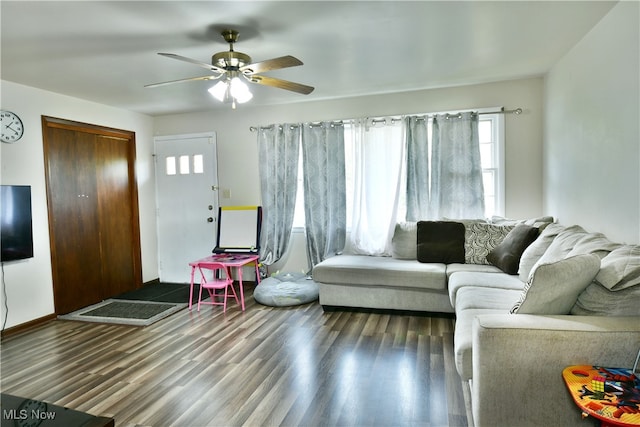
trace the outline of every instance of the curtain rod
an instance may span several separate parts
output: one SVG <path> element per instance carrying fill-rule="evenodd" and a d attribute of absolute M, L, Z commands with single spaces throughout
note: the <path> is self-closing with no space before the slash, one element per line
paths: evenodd
<path fill-rule="evenodd" d="M 493 114 L 512 114 L 519 115 L 523 112 L 522 108 L 518 108 L 510 110 L 501 109 L 496 111 L 471 112 L 478 115 Z M 403 117 L 415 115 L 418 116 L 422 116 L 432 118 L 439 114 L 447 116 L 456 117 L 456 116 L 460 117 L 463 112 L 458 112 L 456 113 L 441 113 L 419 114 L 409 114 L 394 118 L 390 118 L 393 120 L 401 120 Z M 345 120 L 333 120 L 331 124 L 340 124 L 350 121 L 354 119 L 349 119 Z M 379 117 L 381 118 L 372 118 L 373 123 L 378 123 L 386 121 L 386 118 Z M 260 127 L 249 126 L 249 130 L 253 132 L 257 131 Z M 273 125 L 264 127 L 268 128 Z"/>

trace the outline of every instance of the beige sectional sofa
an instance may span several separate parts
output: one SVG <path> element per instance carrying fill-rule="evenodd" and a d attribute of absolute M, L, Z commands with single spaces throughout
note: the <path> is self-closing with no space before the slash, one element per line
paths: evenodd
<path fill-rule="evenodd" d="M 568 365 L 587 364 L 616 367 L 631 367 L 640 348 L 640 246 L 612 242 L 600 233 L 590 233 L 578 226 L 562 226 L 547 218 L 518 221 L 495 218 L 491 221 L 463 221 L 464 258 L 452 263 L 438 262 L 437 248 L 448 246 L 430 245 L 424 222 L 398 224 L 393 239 L 393 257 L 376 257 L 343 254 L 330 258 L 314 267 L 313 277 L 320 287 L 320 302 L 326 310 L 344 307 L 420 311 L 455 315 L 454 347 L 456 368 L 467 390 L 473 415 L 470 426 L 584 426 L 579 410 L 572 402 L 561 378 L 561 371 Z M 457 244 L 461 239 L 458 225 Z M 526 233 L 532 242 L 522 238 Z"/>

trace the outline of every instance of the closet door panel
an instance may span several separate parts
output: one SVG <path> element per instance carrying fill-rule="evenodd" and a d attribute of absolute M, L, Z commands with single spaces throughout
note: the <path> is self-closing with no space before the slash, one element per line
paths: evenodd
<path fill-rule="evenodd" d="M 121 138 L 98 136 L 96 148 L 96 168 L 100 229 L 105 231 L 101 234 L 102 275 L 105 282 L 111 284 L 104 297 L 104 299 L 136 288 L 137 282 L 136 278 L 135 251 L 137 238 L 133 225 L 135 210 L 134 205 L 136 201 L 132 200 L 130 184 L 135 181 L 131 173 L 127 159 L 129 141 Z"/>
<path fill-rule="evenodd" d="M 100 243 L 100 231 L 98 225 L 97 192 L 95 169 L 92 164 L 95 154 L 95 136 L 56 128 L 48 130 L 49 149 L 48 158 L 48 189 L 50 220 L 55 303 L 61 314 L 98 301 L 102 294 Z"/>

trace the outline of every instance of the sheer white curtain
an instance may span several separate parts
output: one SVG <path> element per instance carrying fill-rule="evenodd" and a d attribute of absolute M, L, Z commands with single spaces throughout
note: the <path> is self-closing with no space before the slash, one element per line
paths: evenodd
<path fill-rule="evenodd" d="M 345 245 L 346 231 L 345 155 L 344 128 L 341 124 L 324 122 L 319 124 L 305 124 L 302 131 L 302 144 L 304 183 L 305 226 L 307 245 L 307 252 L 310 263 L 314 266 L 321 261 L 342 251 Z"/>
<path fill-rule="evenodd" d="M 296 197 L 300 136 L 300 125 L 282 124 L 259 128 L 257 138 L 259 157 L 259 173 L 261 189 L 263 213 L 261 232 L 261 262 L 266 265 L 272 265 L 285 254 L 289 243 L 293 220 Z"/>
<path fill-rule="evenodd" d="M 431 218 L 484 218 L 484 194 L 478 132 L 478 114 L 467 112 L 456 115 L 437 115 L 433 120 L 433 134 L 431 168 L 431 179 L 430 214 Z"/>
<path fill-rule="evenodd" d="M 370 119 L 355 120 L 351 128 L 353 168 L 354 173 L 353 180 L 353 211 L 349 244 L 354 253 L 373 255 L 389 255 L 391 236 L 396 222 L 402 178 L 404 151 L 403 122 L 387 120 L 382 123 L 374 123 Z"/>

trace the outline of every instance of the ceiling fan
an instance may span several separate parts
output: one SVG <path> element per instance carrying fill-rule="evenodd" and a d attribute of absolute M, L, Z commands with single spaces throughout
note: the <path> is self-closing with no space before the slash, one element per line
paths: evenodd
<path fill-rule="evenodd" d="M 257 74 L 274 70 L 296 66 L 303 65 L 302 61 L 290 55 L 253 63 L 249 55 L 234 50 L 233 46 L 237 41 L 239 32 L 227 29 L 220 33 L 230 47 L 229 51 L 214 53 L 210 64 L 182 56 L 170 53 L 158 53 L 159 55 L 194 64 L 211 71 L 212 75 L 188 78 L 146 85 L 145 87 L 155 87 L 184 82 L 206 80 L 221 80 L 208 91 L 221 102 L 231 102 L 234 109 L 236 101 L 240 103 L 248 101 L 253 96 L 243 81 L 284 89 L 306 95 L 313 91 L 315 87 Z"/>

